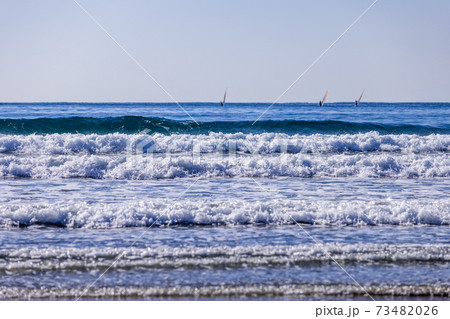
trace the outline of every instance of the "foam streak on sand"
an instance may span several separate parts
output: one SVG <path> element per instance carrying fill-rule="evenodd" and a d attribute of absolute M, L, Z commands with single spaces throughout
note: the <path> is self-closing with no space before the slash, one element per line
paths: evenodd
<path fill-rule="evenodd" d="M 267 299 L 272 300 L 277 298 L 298 300 L 304 299 L 309 300 L 313 299 L 323 300 L 329 298 L 364 298 L 367 291 L 372 296 L 390 299 L 394 297 L 399 298 L 430 298 L 447 300 L 450 295 L 450 286 L 416 285 L 370 285 L 364 286 L 364 290 L 353 285 L 333 284 L 324 284 L 314 285 L 310 284 L 284 285 L 258 284 L 249 284 L 245 286 L 226 285 L 195 287 L 144 287 L 140 286 L 130 287 L 95 287 L 86 292 L 83 296 L 82 300 L 109 300 L 161 299 L 167 300 L 174 299 L 204 299 L 208 300 L 215 299 L 221 300 L 228 299 L 234 300 L 239 299 Z M 22 288 L 0 287 L 0 299 L 6 298 L 10 299 L 29 300 L 47 299 L 51 300 L 74 299 L 82 294 L 85 290 L 74 288 L 70 289 Z"/>
<path fill-rule="evenodd" d="M 232 268 L 249 267 L 312 266 L 331 265 L 330 256 L 341 264 L 373 264 L 400 265 L 420 263 L 433 265 L 440 264 L 444 265 L 450 261 L 450 247 L 446 245 L 411 245 L 379 244 L 340 244 L 310 245 L 283 246 L 267 246 L 255 245 L 243 247 L 218 246 L 214 247 L 185 247 L 111 248 L 69 248 L 21 249 L 13 251 L 0 249 L 0 274 L 7 273 L 31 273 L 35 271 L 49 271 L 62 270 L 66 272 L 71 272 L 95 270 L 101 271 L 109 267 L 111 263 L 119 254 L 124 257 L 114 264 L 114 270 L 126 269 L 130 267 L 141 270 L 152 269 L 175 269 L 179 268 L 192 269 Z"/>

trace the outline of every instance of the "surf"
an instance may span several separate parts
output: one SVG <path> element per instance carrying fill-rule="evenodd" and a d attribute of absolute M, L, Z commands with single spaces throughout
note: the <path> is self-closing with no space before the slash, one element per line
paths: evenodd
<path fill-rule="evenodd" d="M 239 199 L 219 200 L 186 198 L 182 200 L 173 201 L 165 199 L 150 198 L 145 200 L 107 203 L 72 200 L 45 202 L 29 204 L 0 204 L 0 228 L 13 228 L 41 225 L 71 228 L 110 229 L 115 228 L 138 227 L 184 226 L 188 225 L 203 226 L 264 225 L 292 225 L 301 224 L 335 226 L 420 225 L 450 226 L 450 200 L 444 199 L 426 201 L 422 200 L 401 200 L 395 199 L 373 200 L 306 200 L 274 199 L 254 201 Z"/>
<path fill-rule="evenodd" d="M 278 133 L 223 133 L 193 134 L 177 133 L 169 135 L 160 133 L 148 134 L 127 134 L 119 133 L 97 134 L 75 134 L 69 133 L 41 135 L 37 134 L 23 135 L 8 135 L 0 134 L 0 154 L 8 155 L 39 155 L 90 154 L 95 155 L 120 154 L 132 151 L 179 154 L 196 152 L 203 154 L 212 153 L 235 152 L 251 154 L 278 154 L 282 153 L 297 154 L 303 153 L 308 154 L 314 153 L 321 154 L 358 153 L 372 153 L 376 152 L 391 153 L 445 153 L 450 152 L 450 135 L 434 134 L 424 136 L 415 134 L 392 134 L 384 135 L 373 131 L 368 133 L 346 134 L 315 134 L 309 135 Z M 138 145 L 143 145 L 143 149 L 137 150 Z"/>

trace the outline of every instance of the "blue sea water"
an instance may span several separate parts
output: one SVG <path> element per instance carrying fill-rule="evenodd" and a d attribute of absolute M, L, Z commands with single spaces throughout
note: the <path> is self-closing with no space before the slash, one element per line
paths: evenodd
<path fill-rule="evenodd" d="M 273 105 L 261 119 L 254 123 L 270 104 L 254 104 L 182 103 L 191 118 L 176 104 L 136 103 L 2 103 L 0 107 L 0 299 L 218 299 L 279 299 L 283 300 L 326 299 L 442 299 L 450 296 L 450 103 L 363 103 L 357 108 L 351 103 L 327 104 L 321 108 L 314 104 L 294 103 Z"/>

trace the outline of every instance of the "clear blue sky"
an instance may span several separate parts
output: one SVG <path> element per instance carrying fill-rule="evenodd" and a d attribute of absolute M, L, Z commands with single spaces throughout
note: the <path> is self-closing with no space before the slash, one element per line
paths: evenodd
<path fill-rule="evenodd" d="M 269 1 L 229 0 L 78 0 L 119 40 L 178 101 L 218 101 L 227 86 L 231 102 L 273 102 L 314 59 L 364 10 L 369 6 L 372 0 L 276 0 Z M 171 101 L 71 0 L 1 0 L 0 5 L 0 101 L 83 101 L 87 102 L 110 101 Z M 380 0 L 354 28 L 350 30 L 322 60 L 285 95 L 281 102 L 319 100 L 326 89 L 330 90 L 329 101 L 352 101 L 366 88 L 366 101 L 450 101 L 450 0 Z"/>

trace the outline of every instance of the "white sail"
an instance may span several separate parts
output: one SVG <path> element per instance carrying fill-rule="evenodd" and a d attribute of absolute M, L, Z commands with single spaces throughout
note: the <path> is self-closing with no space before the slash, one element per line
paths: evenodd
<path fill-rule="evenodd" d="M 358 104 L 359 104 L 364 94 L 365 90 L 366 89 L 364 89 L 361 94 L 358 100 Z"/>

